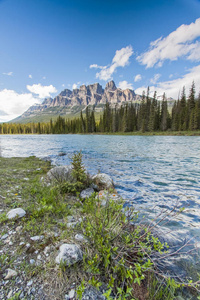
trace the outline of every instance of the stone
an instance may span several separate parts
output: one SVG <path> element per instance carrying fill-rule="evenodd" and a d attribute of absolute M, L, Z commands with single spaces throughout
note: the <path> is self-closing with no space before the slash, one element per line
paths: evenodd
<path fill-rule="evenodd" d="M 73 299 L 75 296 L 75 290 L 73 289 L 72 288 L 68 294 L 69 299 Z"/>
<path fill-rule="evenodd" d="M 104 173 L 100 173 L 92 177 L 93 182 L 98 185 L 101 189 L 114 189 L 114 184 L 112 178 L 108 175 Z"/>
<path fill-rule="evenodd" d="M 77 245 L 73 244 L 62 244 L 59 249 L 59 253 L 55 260 L 57 264 L 63 263 L 64 265 L 68 266 L 76 263 L 77 262 L 82 260 L 83 259 L 83 255 L 81 250 Z"/>
<path fill-rule="evenodd" d="M 30 280 L 27 284 L 27 286 L 31 286 L 33 284 L 33 280 Z"/>
<path fill-rule="evenodd" d="M 61 151 L 61 152 L 58 153 L 58 156 L 65 156 L 66 154 L 66 153 Z"/>
<path fill-rule="evenodd" d="M 70 222 L 74 222 L 75 220 L 76 219 L 72 216 L 67 216 L 67 221 Z"/>
<path fill-rule="evenodd" d="M 10 219 L 17 218 L 21 218 L 25 216 L 26 214 L 26 212 L 21 208 L 17 208 L 10 210 L 7 214 L 7 218 Z"/>
<path fill-rule="evenodd" d="M 30 238 L 32 241 L 39 241 L 43 239 L 45 237 L 42 235 L 40 236 L 34 236 Z"/>
<path fill-rule="evenodd" d="M 87 241 L 84 237 L 84 236 L 80 234 L 76 234 L 75 237 L 76 240 L 82 242 L 86 242 Z"/>
<path fill-rule="evenodd" d="M 11 269 L 7 269 L 7 274 L 4 279 L 7 280 L 12 278 L 16 276 L 17 276 L 17 272 L 16 271 Z"/>
<path fill-rule="evenodd" d="M 82 295 L 82 300 L 106 300 L 106 297 L 102 295 L 100 291 L 99 291 L 95 288 L 91 286 L 87 288 L 86 288 Z"/>
<path fill-rule="evenodd" d="M 30 259 L 30 263 L 31 265 L 35 264 L 35 260 L 34 259 Z"/>
<path fill-rule="evenodd" d="M 1 238 L 1 240 L 5 240 L 8 236 L 8 234 L 4 234 Z"/>
<path fill-rule="evenodd" d="M 51 181 L 51 182 L 55 181 L 61 183 L 67 181 L 72 183 L 76 181 L 72 175 L 72 170 L 73 170 L 72 166 L 58 166 L 53 168 L 49 171 L 48 171 L 47 175 L 47 179 Z"/>
<path fill-rule="evenodd" d="M 70 222 L 68 223 L 67 224 L 67 228 L 75 228 L 75 226 L 79 223 L 77 222 Z"/>
<path fill-rule="evenodd" d="M 82 191 L 81 190 L 80 197 L 81 199 L 85 199 L 90 197 L 94 192 L 94 189 L 92 188 L 88 188 L 86 189 Z"/>

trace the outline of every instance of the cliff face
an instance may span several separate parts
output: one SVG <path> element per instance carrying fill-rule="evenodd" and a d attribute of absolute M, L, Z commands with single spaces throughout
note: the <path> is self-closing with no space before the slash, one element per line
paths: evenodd
<path fill-rule="evenodd" d="M 61 108 L 67 108 L 69 109 L 75 106 L 83 106 L 92 105 L 96 106 L 99 104 L 106 104 L 108 101 L 112 105 L 116 104 L 120 104 L 124 102 L 133 102 L 139 100 L 140 96 L 136 95 L 134 91 L 129 89 L 123 90 L 116 87 L 114 81 L 111 81 L 106 84 L 105 90 L 99 83 L 92 84 L 87 86 L 85 85 L 80 86 L 80 88 L 75 89 L 72 91 L 68 89 L 63 90 L 60 94 L 53 99 L 51 98 L 45 99 L 42 104 L 36 105 L 31 106 L 21 117 L 28 117 L 32 115 L 37 115 L 37 113 L 41 113 L 50 108 L 58 107 Z"/>

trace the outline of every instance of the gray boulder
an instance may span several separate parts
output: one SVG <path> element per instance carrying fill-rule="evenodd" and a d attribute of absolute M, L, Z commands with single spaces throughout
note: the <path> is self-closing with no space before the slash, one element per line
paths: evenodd
<path fill-rule="evenodd" d="M 92 188 L 88 188 L 84 190 L 80 193 L 80 198 L 83 199 L 89 198 L 94 192 L 94 189 Z"/>
<path fill-rule="evenodd" d="M 112 189 L 114 188 L 114 184 L 112 178 L 108 175 L 104 173 L 100 173 L 92 177 L 93 182 L 98 185 L 101 189 Z"/>
<path fill-rule="evenodd" d="M 7 218 L 10 219 L 17 218 L 21 218 L 26 215 L 26 212 L 21 208 L 17 208 L 10 210 L 7 214 Z"/>
<path fill-rule="evenodd" d="M 73 244 L 62 244 L 59 249 L 60 252 L 59 253 L 55 260 L 57 264 L 60 264 L 61 262 L 65 265 L 68 266 L 76 263 L 77 262 L 82 260 L 83 258 L 83 254 L 81 250 L 77 245 Z"/>
<path fill-rule="evenodd" d="M 72 183 L 76 181 L 72 175 L 73 167 L 71 166 L 60 166 L 52 168 L 49 172 L 48 170 L 47 176 L 47 180 L 49 180 L 51 182 L 56 182 L 61 183 L 67 181 Z"/>

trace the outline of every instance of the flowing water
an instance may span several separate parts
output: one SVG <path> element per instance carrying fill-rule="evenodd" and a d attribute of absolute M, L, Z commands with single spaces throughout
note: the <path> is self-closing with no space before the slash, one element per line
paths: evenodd
<path fill-rule="evenodd" d="M 124 198 L 128 200 L 129 205 L 133 205 L 141 212 L 140 215 L 145 215 L 146 219 L 150 220 L 156 216 L 160 211 L 168 210 L 168 212 L 175 207 L 185 207 L 185 211 L 173 221 L 169 218 L 160 224 L 161 237 L 168 241 L 170 245 L 176 249 L 189 240 L 194 245 L 200 248 L 200 137 L 170 136 L 127 136 L 83 135 L 6 135 L 0 137 L 0 155 L 6 157 L 21 156 L 29 156 L 34 155 L 38 157 L 49 157 L 55 165 L 66 165 L 70 163 L 70 158 L 75 151 L 82 150 L 84 164 L 91 174 L 95 174 L 99 171 L 109 174 L 113 179 L 118 193 Z M 194 261 L 194 255 L 190 253 L 190 259 L 198 266 L 199 261 Z M 62 152 L 66 152 L 66 156 L 58 156 Z M 185 272 L 179 265 L 179 272 Z M 182 254 L 183 261 L 187 255 Z M 187 247 L 185 251 L 191 248 Z"/>

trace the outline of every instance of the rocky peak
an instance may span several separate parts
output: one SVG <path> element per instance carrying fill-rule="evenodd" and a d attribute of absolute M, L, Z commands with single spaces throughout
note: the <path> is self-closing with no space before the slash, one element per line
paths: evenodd
<path fill-rule="evenodd" d="M 93 83 L 95 84 L 88 85 L 88 89 L 90 90 L 91 94 L 103 94 L 104 91 L 102 87 L 99 83 Z"/>
<path fill-rule="evenodd" d="M 106 84 L 105 90 L 114 91 L 117 89 L 114 81 L 113 80 L 109 82 Z"/>
<path fill-rule="evenodd" d="M 72 91 L 68 89 L 66 89 L 62 91 L 59 95 L 63 97 L 70 97 L 72 93 Z"/>

